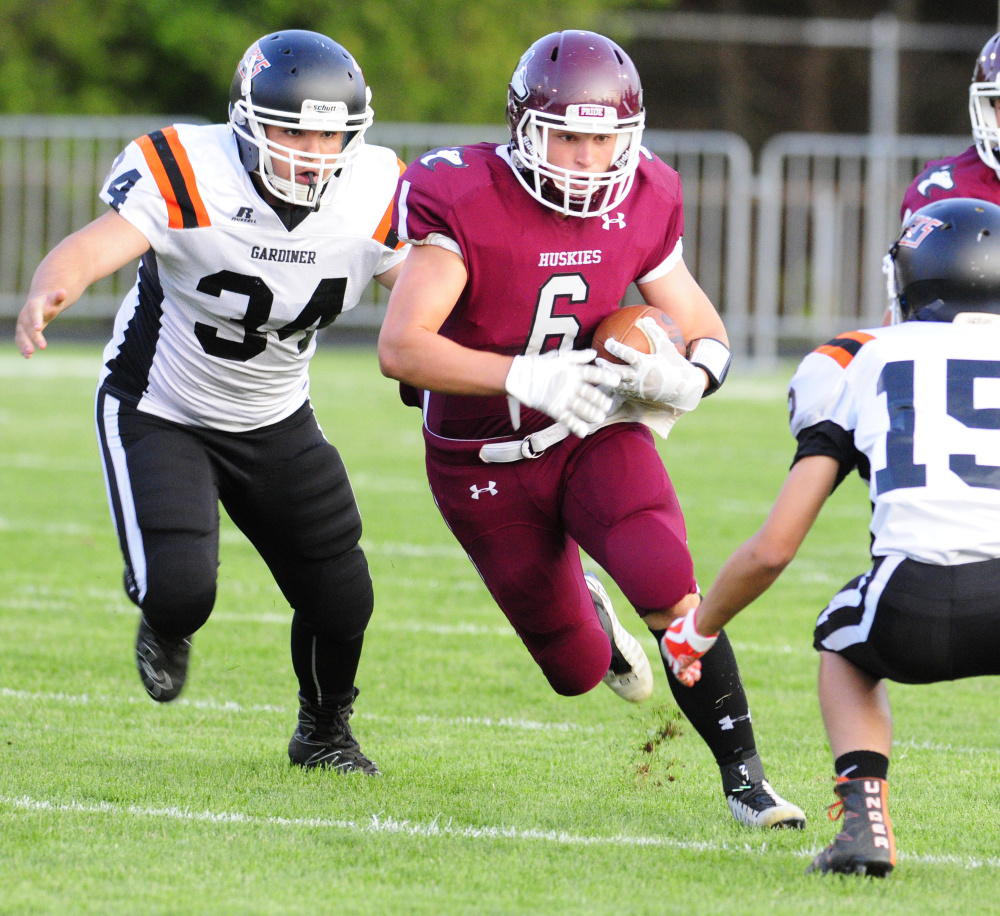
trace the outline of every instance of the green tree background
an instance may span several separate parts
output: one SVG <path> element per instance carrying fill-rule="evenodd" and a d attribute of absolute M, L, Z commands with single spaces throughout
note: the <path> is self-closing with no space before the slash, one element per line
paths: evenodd
<path fill-rule="evenodd" d="M 673 40 L 634 33 L 620 14 L 639 10 L 863 20 L 888 12 L 903 21 L 981 26 L 984 43 L 997 26 L 997 0 L 965 0 L 960 4 L 942 4 L 940 0 L 352 0 L 0 0 L 0 114 L 157 114 L 225 121 L 230 81 L 241 54 L 258 37 L 283 28 L 307 28 L 326 33 L 346 46 L 358 59 L 372 88 L 377 120 L 502 124 L 507 82 L 523 49 L 550 30 L 588 27 L 615 36 L 634 59 L 643 80 L 649 128 L 735 131 L 758 151 L 767 139 L 786 130 L 861 134 L 868 129 L 870 56 L 866 50 Z M 967 92 L 975 50 L 941 52 L 931 49 L 901 55 L 899 130 L 906 134 L 967 134 Z"/>
<path fill-rule="evenodd" d="M 258 37 L 283 28 L 304 28 L 328 34 L 353 53 L 373 88 L 373 106 L 379 119 L 389 121 L 452 121 L 484 124 L 502 119 L 507 82 L 521 53 L 532 41 L 551 31 L 567 28 L 595 28 L 616 9 L 641 5 L 627 0 L 516 0 L 507 3 L 464 0 L 358 0 L 348 3 L 325 0 L 250 0 L 235 5 L 231 0 L 0 0 L 0 29 L 6 38 L 0 60 L 0 112 L 113 114 L 158 112 L 197 115 L 212 121 L 225 120 L 230 81 L 242 52 Z M 670 8 L 673 0 L 642 2 L 644 8 Z"/>

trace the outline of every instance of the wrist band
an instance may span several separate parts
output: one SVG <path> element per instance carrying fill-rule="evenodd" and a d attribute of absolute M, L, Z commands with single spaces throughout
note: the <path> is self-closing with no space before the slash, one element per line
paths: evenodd
<path fill-rule="evenodd" d="M 719 389 L 725 380 L 731 361 L 731 352 L 727 346 L 717 339 L 711 338 L 700 338 L 691 342 L 688 348 L 688 358 L 691 363 L 705 371 L 709 379 L 709 384 L 704 392 L 703 397 L 710 395 Z"/>

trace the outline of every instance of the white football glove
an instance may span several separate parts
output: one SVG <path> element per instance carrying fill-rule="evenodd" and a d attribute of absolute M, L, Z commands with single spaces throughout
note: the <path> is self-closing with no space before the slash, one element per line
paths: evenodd
<path fill-rule="evenodd" d="M 695 620 L 697 608 L 693 608 L 682 618 L 675 619 L 662 638 L 660 645 L 661 654 L 667 660 L 674 675 L 684 685 L 690 687 L 701 678 L 701 664 L 699 660 L 715 643 L 719 634 L 707 637 L 701 635 L 696 629 Z"/>
<path fill-rule="evenodd" d="M 612 406 L 612 399 L 598 389 L 599 385 L 618 386 L 621 376 L 616 370 L 589 365 L 597 354 L 593 349 L 575 351 L 551 351 L 543 355 L 519 356 L 514 358 L 505 383 L 506 390 L 510 396 L 526 406 L 543 412 L 564 425 L 575 435 L 583 439 L 591 424 L 604 422 Z"/>
<path fill-rule="evenodd" d="M 653 401 L 673 408 L 681 412 L 693 410 L 699 404 L 705 389 L 705 377 L 702 371 L 681 356 L 667 334 L 653 318 L 645 317 L 638 324 L 650 340 L 651 354 L 644 354 L 612 338 L 606 341 L 605 346 L 608 352 L 627 363 L 619 370 L 623 380 L 616 390 L 629 397 L 640 400 Z M 600 365 L 610 365 L 604 360 Z"/>

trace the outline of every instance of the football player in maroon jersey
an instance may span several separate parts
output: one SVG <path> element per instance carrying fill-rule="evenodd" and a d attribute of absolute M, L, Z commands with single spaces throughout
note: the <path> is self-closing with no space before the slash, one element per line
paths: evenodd
<path fill-rule="evenodd" d="M 1000 33 L 996 33 L 986 42 L 976 61 L 969 89 L 969 109 L 974 143 L 961 154 L 929 162 L 905 191 L 900 218 L 905 222 L 910 214 L 933 201 L 951 197 L 977 198 L 1000 204 L 1000 131 L 997 108 L 1000 90 Z"/>
<path fill-rule="evenodd" d="M 1000 124 L 997 117 L 1000 100 L 1000 33 L 996 33 L 985 44 L 976 60 L 969 89 L 969 110 L 974 143 L 961 154 L 927 162 L 905 191 L 900 210 L 901 222 L 907 222 L 911 214 L 934 201 L 950 198 L 975 198 L 1000 204 Z M 884 312 L 882 324 L 887 325 L 899 320 L 891 305 Z M 887 271 L 890 265 L 884 264 Z"/>
<path fill-rule="evenodd" d="M 580 547 L 613 578 L 659 642 L 671 621 L 700 602 L 683 517 L 650 430 L 666 435 L 676 418 L 723 384 L 729 362 L 726 331 L 716 310 L 686 268 L 682 255 L 683 216 L 679 175 L 641 146 L 644 113 L 640 80 L 631 59 L 614 42 L 592 32 L 570 31 L 546 35 L 525 51 L 507 88 L 510 142 L 434 150 L 408 166 L 397 191 L 394 230 L 414 246 L 390 298 L 378 348 L 383 374 L 399 380 L 405 401 L 423 408 L 428 480 L 442 515 L 555 691 L 564 695 L 581 695 L 603 681 L 626 700 L 641 701 L 652 693 L 652 674 L 642 646 L 620 625 L 598 577 L 582 569 Z M 676 700 L 716 756 L 732 815 L 746 826 L 804 826 L 803 812 L 774 793 L 765 778 L 735 657 L 723 635 L 695 688 L 687 690 L 666 670 Z M 671 315 L 689 344 L 686 360 L 651 319 L 652 354 L 610 342 L 622 365 L 595 364 L 590 342 L 599 321 L 615 310 L 633 280 L 648 303 Z"/>

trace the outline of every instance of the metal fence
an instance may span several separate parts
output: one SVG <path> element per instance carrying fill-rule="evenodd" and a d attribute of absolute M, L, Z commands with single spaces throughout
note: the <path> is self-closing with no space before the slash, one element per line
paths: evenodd
<path fill-rule="evenodd" d="M 108 209 L 97 196 L 115 158 L 131 140 L 164 125 L 163 115 L 119 118 L 96 117 L 0 116 L 0 317 L 16 315 L 23 304 L 35 268 L 48 250 L 64 237 Z M 123 295 L 135 281 L 136 267 L 134 263 L 94 285 L 63 319 L 114 315 Z"/>
<path fill-rule="evenodd" d="M 881 268 L 883 257 L 899 229 L 902 194 L 927 161 L 958 153 L 970 145 L 969 137 L 913 136 L 885 137 L 808 134 L 787 134 L 774 137 L 762 149 L 758 182 L 751 353 L 768 362 L 784 351 L 806 348 L 841 331 L 879 323 L 887 305 L 886 283 Z"/>
<path fill-rule="evenodd" d="M 725 319 L 735 354 L 769 361 L 784 353 L 798 352 L 837 332 L 878 322 L 886 303 L 880 260 L 898 230 L 900 201 L 905 188 L 926 161 L 959 152 L 969 144 L 967 137 L 881 137 L 785 133 L 772 139 L 761 152 L 758 173 L 746 141 L 733 133 L 647 130 L 643 143 L 681 174 L 685 204 L 685 261 Z M 96 195 L 116 155 L 132 138 L 180 119 L 161 116 L 114 118 L 0 116 L 0 318 L 17 315 L 38 262 L 60 239 L 104 211 Z M 408 163 L 434 147 L 506 140 L 507 130 L 497 126 L 375 123 L 368 134 L 370 142 L 388 146 Z M 112 316 L 135 275 L 134 263 L 94 286 L 62 319 Z M 329 332 L 346 327 L 378 328 L 384 313 L 386 292 L 373 283 L 358 308 L 341 316 Z"/>

